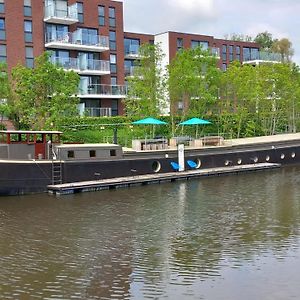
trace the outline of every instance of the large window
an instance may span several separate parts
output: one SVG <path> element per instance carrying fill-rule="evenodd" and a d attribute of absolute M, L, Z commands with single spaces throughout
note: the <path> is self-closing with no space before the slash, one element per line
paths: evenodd
<path fill-rule="evenodd" d="M 109 26 L 112 27 L 116 27 L 116 19 L 115 8 L 111 7 L 109 7 Z"/>
<path fill-rule="evenodd" d="M 25 47 L 25 54 L 26 62 L 26 66 L 30 68 L 33 68 L 34 64 L 34 58 L 33 51 L 33 47 Z"/>
<path fill-rule="evenodd" d="M 183 44 L 183 38 L 177 38 L 177 51 L 178 51 L 182 49 L 183 49 L 184 45 Z"/>
<path fill-rule="evenodd" d="M 83 7 L 83 3 L 79 2 L 77 2 L 78 17 L 79 23 L 83 23 L 84 21 Z"/>
<path fill-rule="evenodd" d="M 240 61 L 240 55 L 241 53 L 240 46 L 236 46 L 236 60 Z"/>
<path fill-rule="evenodd" d="M 5 21 L 4 19 L 0 19 L 0 40 L 5 40 L 6 38 L 5 25 Z"/>
<path fill-rule="evenodd" d="M 117 73 L 117 56 L 114 54 L 110 54 L 110 65 L 111 73 Z"/>
<path fill-rule="evenodd" d="M 24 28 L 25 38 L 25 42 L 31 42 L 33 41 L 32 36 L 32 21 L 25 20 L 24 23 Z"/>
<path fill-rule="evenodd" d="M 233 52 L 234 46 L 230 45 L 229 48 L 229 59 L 231 63 L 233 60 Z"/>
<path fill-rule="evenodd" d="M 98 18 L 99 26 L 105 26 L 105 7 L 103 6 L 98 6 Z"/>
<path fill-rule="evenodd" d="M 31 17 L 32 15 L 32 13 L 31 0 L 24 0 L 24 16 L 27 17 Z"/>
<path fill-rule="evenodd" d="M 243 60 L 245 61 L 249 61 L 251 58 L 250 52 L 250 48 L 246 47 L 244 47 L 243 50 Z"/>
<path fill-rule="evenodd" d="M 110 31 L 109 34 L 109 42 L 110 50 L 116 50 L 116 32 L 114 31 Z"/>
<path fill-rule="evenodd" d="M 259 49 L 257 48 L 251 48 L 251 59 L 254 60 L 258 60 L 259 58 Z"/>
<path fill-rule="evenodd" d="M 0 13 L 4 13 L 5 11 L 4 4 L 4 0 L 0 0 Z"/>
<path fill-rule="evenodd" d="M 209 43 L 206 41 L 198 41 L 192 40 L 191 43 L 191 48 L 194 48 L 192 49 L 199 47 L 200 47 L 204 50 L 207 50 L 209 46 Z"/>
<path fill-rule="evenodd" d="M 131 54 L 132 55 L 137 55 L 139 53 L 140 41 L 139 39 L 134 39 L 126 38 L 125 37 L 124 42 L 125 55 Z"/>
<path fill-rule="evenodd" d="M 7 58 L 6 45 L 0 45 L 0 62 L 6 62 Z"/>
<path fill-rule="evenodd" d="M 225 61 L 227 60 L 227 45 L 222 45 L 222 60 Z"/>
<path fill-rule="evenodd" d="M 118 114 L 118 105 L 119 101 L 115 99 L 113 99 L 111 103 L 112 103 L 112 107 L 111 105 L 112 111 L 111 109 L 112 116 L 117 116 Z M 110 156 L 114 156 L 116 155 L 112 155 Z"/>

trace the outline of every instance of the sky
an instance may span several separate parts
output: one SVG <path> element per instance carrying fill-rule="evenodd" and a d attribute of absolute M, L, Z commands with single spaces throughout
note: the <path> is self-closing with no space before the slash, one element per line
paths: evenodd
<path fill-rule="evenodd" d="M 212 35 L 216 38 L 223 38 L 234 33 L 237 34 L 249 35 L 255 37 L 257 33 L 267 31 L 273 34 L 273 38 L 281 38 L 286 37 L 293 43 L 294 55 L 293 60 L 300 66 L 300 0 L 191 0 L 124 0 L 124 15 L 125 31 L 129 31 L 153 34 L 168 31 L 174 31 L 192 33 L 207 35 Z"/>

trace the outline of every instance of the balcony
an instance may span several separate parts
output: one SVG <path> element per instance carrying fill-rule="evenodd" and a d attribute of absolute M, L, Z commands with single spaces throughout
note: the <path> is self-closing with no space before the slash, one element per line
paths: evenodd
<path fill-rule="evenodd" d="M 50 61 L 58 67 L 60 67 L 67 71 L 73 70 L 75 72 L 81 75 L 109 75 L 110 73 L 110 62 L 108 61 L 99 60 L 87 59 L 82 56 L 83 57 L 75 58 L 52 57 L 51 56 Z"/>
<path fill-rule="evenodd" d="M 77 4 L 74 4 L 70 6 L 67 5 L 67 1 L 65 7 L 63 4 L 63 7 L 60 5 L 55 1 L 48 0 L 45 6 L 45 11 L 44 22 L 48 22 L 51 23 L 69 25 L 74 24 L 78 22 L 78 15 Z"/>
<path fill-rule="evenodd" d="M 133 66 L 129 67 L 125 66 L 125 76 L 128 77 L 132 77 L 137 76 L 138 70 L 139 67 L 137 66 Z"/>
<path fill-rule="evenodd" d="M 109 41 L 108 37 L 83 33 L 81 29 L 79 29 L 73 33 L 67 32 L 55 31 L 46 33 L 45 42 L 45 47 L 48 48 L 60 49 L 73 50 L 83 51 L 102 52 L 109 50 Z"/>
<path fill-rule="evenodd" d="M 119 99 L 126 98 L 127 94 L 127 86 L 123 85 L 116 85 L 96 84 L 92 84 L 88 85 L 85 81 L 81 81 L 80 83 L 78 97 L 82 98 L 83 99 L 97 99 L 101 98 L 112 99 Z"/>
<path fill-rule="evenodd" d="M 130 45 L 129 47 L 125 47 L 125 59 L 136 59 L 141 58 L 141 55 L 139 53 L 140 46 L 138 45 Z"/>
<path fill-rule="evenodd" d="M 243 64 L 248 64 L 257 65 L 263 63 L 280 63 L 281 61 L 281 55 L 277 53 L 273 53 L 269 52 L 260 51 L 253 55 L 253 54 L 246 56 L 244 54 L 243 60 Z"/>
<path fill-rule="evenodd" d="M 91 107 L 89 108 L 85 108 L 85 115 L 91 117 L 111 117 L 112 115 L 112 109 L 110 108 L 103 108 Z"/>

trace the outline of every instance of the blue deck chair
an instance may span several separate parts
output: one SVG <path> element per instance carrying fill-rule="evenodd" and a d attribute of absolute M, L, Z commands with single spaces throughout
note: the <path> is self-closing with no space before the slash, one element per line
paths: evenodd
<path fill-rule="evenodd" d="M 195 169 L 196 169 L 197 165 L 194 161 L 190 160 L 187 160 L 187 163 L 190 168 Z"/>
<path fill-rule="evenodd" d="M 171 164 L 172 168 L 176 171 L 180 170 L 179 169 L 179 167 L 178 163 L 174 162 L 169 163 Z"/>

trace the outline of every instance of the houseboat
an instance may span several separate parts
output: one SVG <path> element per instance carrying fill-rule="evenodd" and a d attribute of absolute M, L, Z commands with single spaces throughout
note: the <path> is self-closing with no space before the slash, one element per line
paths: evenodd
<path fill-rule="evenodd" d="M 174 162 L 178 162 L 178 151 L 174 142 L 170 143 L 165 141 L 148 141 L 147 145 L 142 146 L 138 149 L 123 149 L 120 145 L 112 144 L 61 144 L 61 132 L 57 131 L 0 131 L 0 163 L 1 167 L 0 180 L 0 195 L 12 195 L 47 192 L 47 185 L 106 179 L 117 177 L 124 177 L 160 173 L 168 173 L 177 171 L 174 167 Z M 189 146 L 185 147 L 184 154 L 185 161 L 194 162 L 193 164 L 186 164 L 186 170 L 193 169 L 201 169 L 254 164 L 267 162 L 274 163 L 279 163 L 283 166 L 289 164 L 300 164 L 300 133 L 261 137 L 231 140 L 225 141 L 218 139 L 218 144 L 203 143 L 204 139 L 195 141 Z"/>

